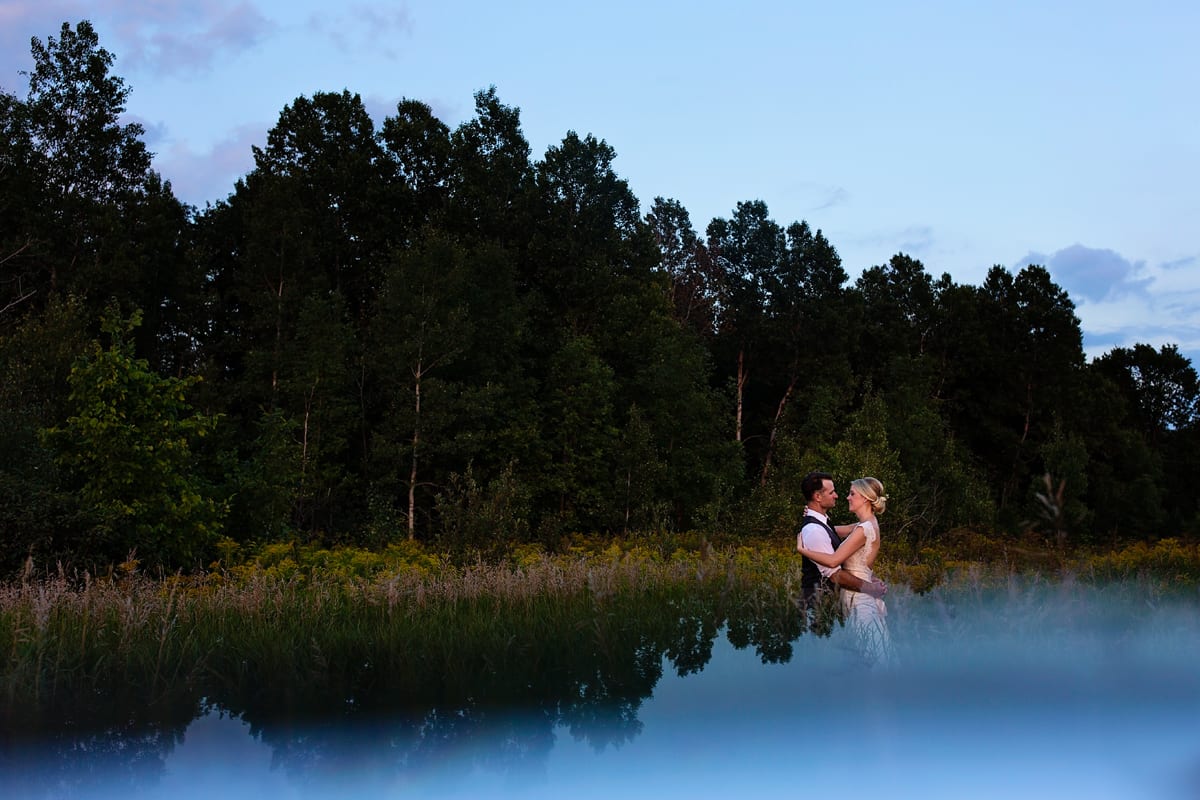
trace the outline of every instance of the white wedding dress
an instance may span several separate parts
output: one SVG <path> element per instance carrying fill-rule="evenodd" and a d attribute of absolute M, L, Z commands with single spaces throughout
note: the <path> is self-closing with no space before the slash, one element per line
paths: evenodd
<path fill-rule="evenodd" d="M 883 601 L 864 592 L 847 591 L 843 590 L 841 596 L 843 609 L 846 615 L 847 623 L 857 636 L 861 648 L 868 661 L 875 663 L 889 663 L 892 658 L 892 649 L 886 621 L 886 607 Z M 873 571 L 867 562 L 868 553 L 879 539 L 879 531 L 874 519 L 860 523 L 866 536 L 866 543 L 843 562 L 842 568 L 864 581 L 876 580 Z"/>

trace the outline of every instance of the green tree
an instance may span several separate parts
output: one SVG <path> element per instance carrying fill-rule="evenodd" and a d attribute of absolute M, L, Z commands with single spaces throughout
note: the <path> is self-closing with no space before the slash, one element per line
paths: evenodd
<path fill-rule="evenodd" d="M 997 509 L 1014 525 L 1023 514 L 1027 487 L 1044 474 L 1040 460 L 1043 445 L 1052 437 L 1057 419 L 1074 420 L 1072 406 L 1083 365 L 1082 337 L 1073 304 L 1065 292 L 1054 284 L 1044 268 L 1030 265 L 1014 276 L 1002 267 L 993 267 L 981 288 L 947 287 L 940 292 L 939 301 L 944 315 L 943 364 L 938 386 L 953 429 L 963 436 L 973 454 L 986 466 L 989 482 L 996 487 Z"/>
<path fill-rule="evenodd" d="M 27 117 L 28 107 L 13 95 L 0 90 L 0 325 L 16 317 L 36 296 L 40 285 L 32 256 L 35 232 L 32 223 L 34 201 L 41 190 L 41 181 L 33 169 L 34 149 Z"/>
<path fill-rule="evenodd" d="M 689 214 L 678 201 L 656 197 L 645 221 L 652 232 L 660 254 L 659 269 L 667 275 L 669 280 L 668 291 L 674 318 L 700 336 L 711 339 L 716 329 L 720 283 L 708 251 L 703 245 L 692 225 Z"/>
<path fill-rule="evenodd" d="M 935 366 L 937 339 L 941 332 L 937 315 L 938 291 L 922 263 L 903 254 L 896 254 L 886 265 L 873 267 L 865 271 L 854 285 L 862 299 L 863 311 L 857 323 L 862 332 L 855 366 L 877 386 L 886 387 L 921 379 L 917 373 L 929 374 Z M 942 287 L 949 283 L 949 276 L 943 276 Z"/>
<path fill-rule="evenodd" d="M 1196 424 L 1200 414 L 1200 381 L 1189 360 L 1179 352 L 1176 345 L 1165 345 L 1156 350 L 1150 345 L 1139 343 L 1130 348 L 1116 347 L 1093 362 L 1092 368 L 1112 381 L 1125 399 L 1133 423 L 1152 445 L 1161 442 L 1171 430 L 1180 430 Z"/>
<path fill-rule="evenodd" d="M 545 402 L 542 439 L 547 448 L 548 464 L 543 490 L 546 498 L 552 503 L 542 535 L 552 537 L 573 526 L 603 530 L 613 527 L 621 505 L 613 503 L 613 455 L 619 432 L 614 415 L 615 382 L 612 369 L 596 355 L 594 343 L 586 336 L 568 338 L 551 361 Z"/>
<path fill-rule="evenodd" d="M 28 73 L 29 93 L 17 120 L 26 161 L 24 172 L 34 192 L 25 199 L 34 213 L 26 216 L 25 238 L 32 248 L 15 263 L 23 273 L 22 290 L 39 292 L 43 303 L 48 292 L 92 290 L 97 271 L 106 267 L 98 258 L 115 221 L 110 212 L 138 196 L 148 176 L 151 156 L 141 139 L 144 130 L 138 123 L 119 123 L 130 91 L 122 79 L 109 73 L 115 57 L 101 46 L 91 22 L 82 21 L 73 29 L 65 22 L 58 38 L 31 39 L 34 68 Z"/>
<path fill-rule="evenodd" d="M 761 358 L 765 378 L 761 380 L 766 441 L 761 457 L 760 483 L 766 482 L 778 436 L 787 422 L 787 414 L 803 381 L 804 406 L 816 392 L 846 399 L 855 386 L 849 360 L 861 324 L 844 286 L 847 278 L 836 250 L 820 231 L 813 232 L 806 222 L 790 224 L 786 231 L 787 248 L 780 265 L 767 277 L 768 301 Z"/>
<path fill-rule="evenodd" d="M 96 511 L 99 554 L 116 559 L 136 549 L 143 560 L 171 567 L 199 565 L 221 530 L 223 507 L 199 475 L 194 448 L 200 439 L 212 433 L 217 419 L 193 411 L 185 396 L 197 379 L 162 378 L 151 371 L 146 360 L 135 358 L 129 337 L 141 319 L 136 313 L 127 322 L 108 316 L 101 327 L 112 340 L 106 349 L 97 341 L 75 364 L 68 379 L 70 415 L 65 424 L 45 429 L 45 440 L 55 449 L 60 465 L 77 479 L 81 499 Z"/>
<path fill-rule="evenodd" d="M 456 233 L 471 238 L 511 246 L 528 239 L 531 232 L 527 206 L 528 192 L 533 178 L 529 145 L 521 129 L 519 109 L 501 103 L 494 87 L 475 93 L 475 117 L 460 125 L 451 135 L 451 170 L 449 181 L 451 200 L 447 225 Z"/>
<path fill-rule="evenodd" d="M 443 224 L 450 198 L 452 148 L 449 128 L 434 116 L 429 106 L 417 100 L 403 99 L 397 104 L 395 115 L 385 118 L 378 136 L 384 149 L 385 177 L 389 192 L 394 199 L 390 203 L 396 210 L 396 217 L 388 234 L 392 245 L 406 245 L 427 225 Z"/>
<path fill-rule="evenodd" d="M 256 465 L 269 450 L 278 461 L 279 432 L 286 429 L 296 456 L 283 461 L 297 466 L 290 526 L 333 538 L 348 534 L 365 519 L 368 452 L 373 398 L 369 397 L 364 350 L 387 259 L 389 210 L 384 154 L 359 96 L 343 92 L 300 97 L 283 109 L 263 148 L 255 148 L 255 169 L 237 185 L 234 195 L 197 218 L 196 256 L 208 275 L 206 302 L 212 316 L 203 329 L 202 358 L 220 393 L 209 398 L 215 407 L 225 410 L 236 429 L 237 463 Z"/>
<path fill-rule="evenodd" d="M 721 274 L 720 313 L 718 320 L 718 344 L 722 375 L 732 374 L 735 403 L 734 438 L 740 442 L 761 434 L 761 430 L 749 426 L 746 411 L 750 377 L 760 344 L 769 301 L 770 278 L 784 260 L 786 246 L 784 232 L 769 216 L 766 204 L 761 201 L 738 202 L 732 219 L 713 219 L 707 227 L 707 247 Z"/>
<path fill-rule="evenodd" d="M 115 57 L 101 46 L 93 26 L 85 20 L 73 29 L 65 23 L 58 38 L 33 39 L 28 98 L 22 102 L 8 94 L 0 98 L 0 125 L 7 143 L 0 146 L 0 258 L 4 263 L 0 308 L 14 312 L 44 309 L 53 293 L 64 292 L 82 299 L 94 319 L 113 300 L 127 309 L 145 308 L 145 322 L 136 332 L 138 352 L 160 365 L 182 368 L 190 361 L 190 339 L 177 315 L 182 287 L 198 277 L 185 270 L 189 222 L 186 208 L 174 197 L 169 183 L 149 169 L 151 156 L 141 139 L 144 132 L 140 124 L 120 122 L 130 90 L 121 79 L 110 72 Z"/>
<path fill-rule="evenodd" d="M 431 476 L 433 463 L 429 456 L 446 446 L 444 439 L 456 420 L 456 387 L 435 379 L 470 347 L 471 331 L 463 286 L 467 275 L 463 251 L 445 237 L 434 237 L 416 248 L 398 253 L 388 274 L 371 343 L 372 372 L 377 375 L 387 399 L 387 415 L 375 445 L 377 461 L 394 464 L 388 471 L 395 474 L 401 463 L 404 471 L 391 481 L 405 488 L 404 514 L 408 539 L 416 537 L 419 488 L 439 485 Z"/>
<path fill-rule="evenodd" d="M 70 367 L 87 349 L 89 319 L 78 300 L 55 298 L 38 315 L 26 315 L 0 335 L 0 543 L 0 573 L 14 568 L 28 555 L 43 564 L 69 560 L 81 549 L 89 523 L 86 509 L 62 474 L 52 449 L 39 432 L 66 419 L 69 412 L 67 402 Z"/>
<path fill-rule="evenodd" d="M 550 147 L 535 168 L 537 224 L 532 238 L 529 263 L 531 282 L 545 295 L 551 314 L 564 317 L 574 332 L 588 334 L 603 324 L 595 301 L 632 287 L 623 284 L 645 281 L 657 257 L 640 217 L 638 202 L 625 180 L 619 178 L 611 166 L 616 152 L 605 141 L 569 132 L 558 147 Z"/>
<path fill-rule="evenodd" d="M 1089 371 L 1109 384 L 1120 399 L 1101 411 L 1101 418 L 1111 418 L 1114 409 L 1121 409 L 1122 415 L 1114 425 L 1126 440 L 1132 432 L 1154 455 L 1153 463 L 1160 464 L 1159 472 L 1147 472 L 1148 491 L 1161 495 L 1161 499 L 1139 519 L 1126 521 L 1127 526 L 1149 527 L 1170 532 L 1196 527 L 1200 504 L 1191 485 L 1200 465 L 1196 444 L 1200 429 L 1200 382 L 1189 360 L 1180 353 L 1175 345 L 1165 345 L 1156 350 L 1147 344 L 1137 344 L 1130 348 L 1116 348 L 1092 362 Z M 1108 463 L 1113 452 L 1100 446 L 1096 457 Z M 1115 475 L 1128 475 L 1119 462 L 1109 465 Z M 1112 521 L 1120 519 L 1119 511 L 1101 518 Z"/>
<path fill-rule="evenodd" d="M 378 255 L 388 209 L 380 207 L 383 196 L 383 151 L 376 138 L 374 125 L 359 96 L 346 91 L 339 93 L 317 92 L 311 99 L 301 96 L 284 108 L 263 149 L 255 148 L 256 174 L 281 182 L 280 188 L 294 196 L 292 236 L 307 239 L 314 259 L 309 268 L 323 270 L 327 285 L 344 296 L 353 319 L 364 319 L 379 284 L 381 263 Z"/>

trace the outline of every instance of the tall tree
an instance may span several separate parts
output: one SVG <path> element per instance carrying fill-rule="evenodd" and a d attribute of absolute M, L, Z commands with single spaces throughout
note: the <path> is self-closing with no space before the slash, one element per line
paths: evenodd
<path fill-rule="evenodd" d="M 646 283 L 656 257 L 639 212 L 639 206 L 626 181 L 618 177 L 612 167 L 616 152 L 606 142 L 569 131 L 559 146 L 549 147 L 543 160 L 535 164 L 536 225 L 530 243 L 527 272 L 531 286 L 545 298 L 550 315 L 563 318 L 575 334 L 591 335 L 603 321 L 601 299 Z"/>
<path fill-rule="evenodd" d="M 408 539 L 416 537 L 419 489 L 438 486 L 432 454 L 447 447 L 444 438 L 456 423 L 455 388 L 436 379 L 470 347 L 471 335 L 464 290 L 467 272 L 462 251 L 446 238 L 434 238 L 414 249 L 397 254 L 389 272 L 371 342 L 370 361 L 388 399 L 387 416 L 375 446 L 377 462 L 392 465 L 387 471 L 395 477 L 386 482 L 400 485 L 405 492 L 404 515 Z M 433 492 L 429 492 L 426 508 L 432 505 Z"/>
<path fill-rule="evenodd" d="M 1121 521 L 1128 532 L 1153 533 L 1195 529 L 1200 523 L 1200 504 L 1191 485 L 1200 466 L 1200 399 L 1200 382 L 1195 369 L 1175 345 L 1165 345 L 1156 350 L 1150 345 L 1139 343 L 1130 348 L 1117 347 L 1094 361 L 1089 368 L 1092 378 L 1101 378 L 1118 398 L 1088 418 L 1091 426 L 1099 419 L 1112 419 L 1115 408 L 1125 412 L 1112 421 L 1119 436 L 1109 436 L 1111 444 L 1098 443 L 1093 459 L 1107 466 L 1106 474 L 1116 479 L 1138 475 L 1129 470 L 1129 464 L 1148 464 L 1142 471 L 1145 485 L 1137 490 L 1137 497 L 1162 497 L 1159 502 L 1138 503 L 1140 511 L 1136 519 L 1124 519 L 1119 509 L 1100 517 L 1111 525 Z M 1137 458 L 1143 448 L 1153 456 Z M 1124 485 L 1113 492 L 1126 493 Z M 1117 451 L 1117 441 L 1127 445 Z"/>
<path fill-rule="evenodd" d="M 142 140 L 142 126 L 120 121 L 130 89 L 110 71 L 115 58 L 100 45 L 94 28 L 86 20 L 73 29 L 65 23 L 58 38 L 32 39 L 33 70 L 29 74 L 29 93 L 24 103 L 7 94 L 0 98 L 0 114 L 7 144 L 0 147 L 0 216 L 5 223 L 0 239 L 0 259 L 4 261 L 2 307 L 11 310 L 43 308 L 52 292 L 69 292 L 84 298 L 88 310 L 97 318 L 112 300 L 129 310 L 144 310 L 144 324 L 137 329 L 137 350 L 156 366 L 183 367 L 185 343 L 179 336 L 178 298 L 195 278 L 185 270 L 189 215 L 165 181 L 150 169 L 151 157 Z"/>
<path fill-rule="evenodd" d="M 36 235 L 33 220 L 42 183 L 33 168 L 34 154 L 26 104 L 7 92 L 0 91 L 0 324 L 15 318 L 36 295 L 40 287 L 44 293 L 47 287 L 40 284 L 31 258 Z"/>
<path fill-rule="evenodd" d="M 616 385 L 612 369 L 599 358 L 591 341 L 586 335 L 568 338 L 551 360 L 546 399 L 543 408 L 545 414 L 543 440 L 547 448 L 548 464 L 544 488 L 546 499 L 553 503 L 542 529 L 544 536 L 553 536 L 574 526 L 602 530 L 615 525 L 623 506 L 612 502 L 614 489 L 613 458 L 619 430 L 616 425 L 614 404 Z"/>
<path fill-rule="evenodd" d="M 784 259 L 786 248 L 784 232 L 769 216 L 766 204 L 761 201 L 738 202 L 732 219 L 713 219 L 706 230 L 707 246 L 722 276 L 720 301 L 719 336 L 723 358 L 732 365 L 735 401 L 735 439 L 743 443 L 747 437 L 746 419 L 747 391 L 753 362 L 756 356 L 769 303 L 770 279 Z M 755 429 L 752 435 L 760 435 L 761 431 Z"/>
<path fill-rule="evenodd" d="M 708 251 L 703 245 L 692 225 L 689 214 L 679 201 L 656 197 L 646 221 L 652 232 L 660 254 L 659 268 L 669 277 L 668 292 L 676 319 L 701 336 L 710 337 L 715 333 L 718 309 L 719 279 Z"/>
<path fill-rule="evenodd" d="M 450 229 L 463 236 L 512 246 L 528 238 L 530 232 L 526 199 L 532 177 L 529 145 L 521 129 L 519 109 L 500 102 L 495 87 L 475 93 L 475 116 L 455 129 L 451 136 L 451 172 L 449 181 L 452 198 L 448 222 Z"/>
<path fill-rule="evenodd" d="M 284 189 L 296 197 L 294 235 L 311 240 L 316 269 L 324 269 L 329 286 L 344 295 L 355 318 L 364 318 L 379 285 L 379 265 L 377 255 L 387 210 L 379 206 L 383 198 L 381 163 L 384 154 L 375 136 L 374 125 L 359 96 L 346 91 L 339 93 L 317 92 L 311 99 L 301 96 L 282 110 L 277 124 L 269 132 L 265 148 L 254 148 L 256 174 L 282 182 Z"/>
<path fill-rule="evenodd" d="M 1185 429 L 1195 424 L 1200 414 L 1200 382 L 1189 360 L 1180 353 L 1176 345 L 1165 345 L 1156 350 L 1150 345 L 1139 343 L 1130 348 L 1116 347 L 1096 360 L 1091 367 L 1113 381 L 1127 402 L 1136 427 L 1152 445 L 1159 443 L 1172 430 Z"/>
<path fill-rule="evenodd" d="M 39 245 L 19 263 L 30 274 L 26 288 L 42 292 L 90 288 L 77 278 L 77 270 L 96 260 L 96 250 L 103 244 L 103 211 L 121 204 L 139 192 L 149 172 L 151 156 L 141 139 L 145 131 L 138 123 L 120 123 L 130 91 L 122 79 L 109 73 L 115 57 L 101 46 L 92 24 L 83 20 L 74 29 L 64 22 L 59 38 L 31 39 L 34 68 L 28 73 L 29 91 L 22 117 L 30 147 L 28 168 L 37 181 L 37 192 L 28 200 L 37 208 L 36 228 L 27 235 Z"/>
<path fill-rule="evenodd" d="M 993 267 L 982 286 L 941 292 L 947 323 L 945 346 L 948 375 L 940 387 L 952 425 L 969 443 L 970 448 L 987 467 L 990 481 L 998 487 L 997 506 L 1013 522 L 1021 515 L 1025 491 L 1033 475 L 1041 476 L 1039 454 L 1054 430 L 1056 419 L 1071 419 L 1070 404 L 1083 363 L 1082 338 L 1074 307 L 1065 291 L 1055 285 L 1044 268 L 1030 265 L 1014 276 L 1001 266 Z"/>
<path fill-rule="evenodd" d="M 389 227 L 389 237 L 393 246 L 406 244 L 426 225 L 443 223 L 449 202 L 452 148 L 449 127 L 436 118 L 428 105 L 416 100 L 402 99 L 397 105 L 395 114 L 384 119 L 379 135 L 384 151 L 385 178 L 397 217 Z"/>
<path fill-rule="evenodd" d="M 251 463 L 256 432 L 291 432 L 292 443 L 302 483 L 295 487 L 294 522 L 304 528 L 343 532 L 354 523 L 363 504 L 369 421 L 362 349 L 381 283 L 386 256 L 387 207 L 381 149 L 360 97 L 346 92 L 300 97 L 284 108 L 264 147 L 255 149 L 256 168 L 238 184 L 233 195 L 198 218 L 198 253 L 208 267 L 212 320 L 203 345 L 211 370 L 228 387 L 216 401 L 239 422 L 242 457 Z"/>
<path fill-rule="evenodd" d="M 778 436 L 786 414 L 801 382 L 805 381 L 811 394 L 824 392 L 835 396 L 852 388 L 848 359 L 861 324 L 844 286 L 847 278 L 836 250 L 820 231 L 814 232 L 806 222 L 790 224 L 786 231 L 787 249 L 779 265 L 768 277 L 768 302 L 763 363 L 767 366 L 764 387 L 767 440 L 761 460 L 760 483 L 765 483 Z"/>

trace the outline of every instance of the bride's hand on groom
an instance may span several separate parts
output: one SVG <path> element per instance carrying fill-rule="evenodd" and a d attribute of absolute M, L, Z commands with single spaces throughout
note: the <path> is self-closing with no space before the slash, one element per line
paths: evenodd
<path fill-rule="evenodd" d="M 876 598 L 881 598 L 887 593 L 887 586 L 884 582 L 877 580 L 863 582 L 862 591 Z"/>

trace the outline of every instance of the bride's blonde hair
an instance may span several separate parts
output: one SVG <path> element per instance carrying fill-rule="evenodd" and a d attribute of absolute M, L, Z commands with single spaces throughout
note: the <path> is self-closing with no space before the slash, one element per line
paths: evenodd
<path fill-rule="evenodd" d="M 888 498 L 884 493 L 884 488 L 881 482 L 873 477 L 865 477 L 852 481 L 851 486 L 870 503 L 874 513 L 882 515 L 885 511 Z"/>

